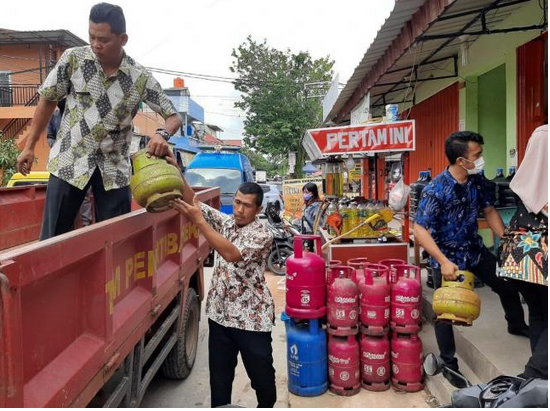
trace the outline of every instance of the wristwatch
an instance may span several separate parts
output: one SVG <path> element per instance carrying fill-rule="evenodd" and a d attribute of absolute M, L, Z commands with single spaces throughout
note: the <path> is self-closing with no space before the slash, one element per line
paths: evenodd
<path fill-rule="evenodd" d="M 169 140 L 171 136 L 169 132 L 164 129 L 160 128 L 158 129 L 156 129 L 155 134 L 159 134 L 165 141 L 168 141 Z"/>

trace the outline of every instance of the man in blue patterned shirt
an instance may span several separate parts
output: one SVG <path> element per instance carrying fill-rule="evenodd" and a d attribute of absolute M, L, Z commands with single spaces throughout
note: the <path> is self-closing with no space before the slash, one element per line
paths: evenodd
<path fill-rule="evenodd" d="M 467 131 L 452 133 L 445 142 L 445 153 L 449 162 L 449 167 L 424 188 L 416 214 L 414 229 L 414 236 L 430 255 L 433 269 L 436 288 L 441 287 L 442 277 L 450 281 L 457 280 L 456 270 L 467 270 L 472 272 L 499 295 L 508 325 L 508 330 L 511 334 L 527 336 L 527 328 L 519 296 L 510 283 L 496 276 L 496 258 L 484 245 L 478 233 L 477 215 L 482 210 L 487 222 L 494 233 L 501 238 L 504 232 L 504 224 L 493 204 L 493 196 L 486 192 L 484 178 L 480 175 L 484 165 L 482 154 L 483 139 L 481 135 Z M 436 322 L 435 331 L 441 357 L 448 367 L 458 372 L 458 362 L 454 355 L 456 351 L 452 324 Z M 464 382 L 452 374 L 444 371 L 444 375 L 451 384 L 458 388 L 465 387 Z"/>

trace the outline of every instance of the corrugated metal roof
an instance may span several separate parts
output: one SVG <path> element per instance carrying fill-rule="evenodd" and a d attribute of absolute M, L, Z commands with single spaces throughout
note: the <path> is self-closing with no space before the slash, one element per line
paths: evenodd
<path fill-rule="evenodd" d="M 46 30 L 24 31 L 17 31 L 5 29 L 0 29 L 0 45 L 17 44 L 56 43 L 66 47 L 74 47 L 87 45 L 88 43 L 81 39 L 77 36 L 67 30 Z"/>
<path fill-rule="evenodd" d="M 394 8 L 390 15 L 377 33 L 376 37 L 365 54 L 344 88 L 340 93 L 337 100 L 330 112 L 328 118 L 332 118 L 343 106 L 347 100 L 353 93 L 364 77 L 384 54 L 386 50 L 401 32 L 404 25 L 421 6 L 425 0 L 396 0 Z"/>
<path fill-rule="evenodd" d="M 387 95 L 386 103 L 402 101 L 402 94 L 396 94 L 411 85 L 411 67 L 423 62 L 431 62 L 447 58 L 454 58 L 459 55 L 461 40 L 457 38 L 449 38 L 422 40 L 422 36 L 430 36 L 457 33 L 466 28 L 466 32 L 474 32 L 482 30 L 481 20 L 478 16 L 480 10 L 494 3 L 496 0 L 455 0 L 435 19 L 425 31 L 395 62 L 392 67 L 383 74 L 370 89 L 361 91 L 365 95 L 371 90 L 371 107 L 382 104 L 382 95 L 393 89 L 397 89 L 394 97 L 400 97 L 399 101 L 392 101 L 392 94 Z M 365 54 L 363 59 L 338 97 L 327 119 L 332 119 L 340 112 L 357 89 L 361 82 L 370 72 L 376 62 L 386 51 L 389 46 L 397 37 L 407 22 L 411 20 L 414 14 L 427 0 L 410 1 L 404 0 L 397 0 L 394 10 Z M 516 0 L 501 0 L 499 5 L 511 4 L 510 6 L 494 9 L 486 14 L 486 23 L 489 30 L 494 29 L 502 22 L 523 5 Z M 448 64 L 443 61 L 418 67 L 418 78 L 425 78 L 429 76 L 437 77 L 453 75 L 455 71 L 449 72 Z M 479 36 L 470 36 L 468 40 L 470 44 L 476 41 Z M 413 6 L 405 10 L 401 9 L 402 3 Z M 398 85 L 387 83 L 399 83 Z"/>

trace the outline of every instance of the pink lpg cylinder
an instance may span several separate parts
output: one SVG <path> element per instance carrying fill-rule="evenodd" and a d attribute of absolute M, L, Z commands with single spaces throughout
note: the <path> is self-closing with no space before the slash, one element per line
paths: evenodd
<path fill-rule="evenodd" d="M 321 255 L 321 240 L 320 236 L 312 235 L 297 235 L 294 239 L 294 254 L 286 260 L 286 266 L 287 270 L 286 279 L 286 304 L 285 311 L 288 316 L 292 318 L 303 319 L 311 319 L 322 318 L 326 312 L 326 293 L 325 262 Z M 315 244 L 316 252 L 311 252 L 303 250 L 303 240 L 314 240 Z"/>
<path fill-rule="evenodd" d="M 330 391 L 338 395 L 345 396 L 351 396 L 357 394 L 361 388 L 360 379 L 360 351 L 359 344 L 355 336 L 341 337 L 329 335 L 328 346 L 328 351 L 329 387 Z"/>
<path fill-rule="evenodd" d="M 424 388 L 423 379 L 423 370 L 422 366 L 423 360 L 422 347 L 422 343 L 418 335 L 414 334 L 410 335 L 404 334 L 399 334 L 394 332 L 392 337 L 391 344 L 392 376 L 392 384 L 397 388 L 409 392 L 416 392 Z"/>
<path fill-rule="evenodd" d="M 341 260 L 340 260 L 332 259 L 334 260 L 329 260 L 328 264 L 326 264 L 326 271 L 327 285 L 328 283 L 328 277 L 330 272 L 330 268 L 333 267 L 343 265 Z"/>
<path fill-rule="evenodd" d="M 383 391 L 390 388 L 391 373 L 390 358 L 390 344 L 387 334 L 380 337 L 375 337 L 362 334 L 360 340 L 361 362 L 361 375 L 362 387 L 370 391 Z"/>
<path fill-rule="evenodd" d="M 396 265 L 394 268 L 395 275 L 392 281 L 396 281 L 392 284 L 391 293 L 391 318 L 390 325 L 392 330 L 399 333 L 408 334 L 418 333 L 422 325 L 422 320 L 421 316 L 422 312 L 421 306 L 422 288 L 420 275 L 421 271 L 419 267 L 411 265 Z"/>
<path fill-rule="evenodd" d="M 347 265 L 352 267 L 356 270 L 356 274 L 357 284 L 361 284 L 363 282 L 364 276 L 364 266 L 368 263 L 368 259 L 364 257 L 360 257 L 358 258 L 354 258 L 350 259 L 347 261 Z"/>
<path fill-rule="evenodd" d="M 359 329 L 359 291 L 355 281 L 355 271 L 352 267 L 346 266 L 336 266 L 329 269 L 327 293 L 327 332 L 334 335 L 343 336 L 354 335 L 358 333 Z"/>
<path fill-rule="evenodd" d="M 399 259 L 390 259 L 392 258 L 388 259 L 381 260 L 377 263 L 379 264 L 387 266 L 390 270 L 390 283 L 393 273 L 393 269 L 395 265 L 400 265 L 407 264 L 407 262 L 403 260 Z"/>
<path fill-rule="evenodd" d="M 385 266 L 377 264 L 367 263 L 364 267 L 365 278 L 363 283 L 360 283 L 359 292 L 360 290 L 360 312 L 361 332 L 370 335 L 380 336 L 388 332 L 390 317 L 390 296 L 389 269 Z"/>

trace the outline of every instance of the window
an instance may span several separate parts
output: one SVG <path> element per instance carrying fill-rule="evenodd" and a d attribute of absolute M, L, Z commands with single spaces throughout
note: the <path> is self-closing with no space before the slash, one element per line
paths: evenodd
<path fill-rule="evenodd" d="M 187 169 L 185 173 L 185 177 L 190 186 L 215 187 L 220 187 L 222 194 L 235 194 L 238 188 L 242 182 L 241 173 L 239 170 L 233 169 L 218 169 L 200 168 L 198 169 L 194 168 L 192 169 Z"/>

